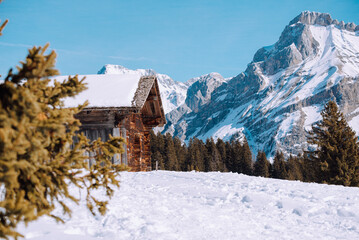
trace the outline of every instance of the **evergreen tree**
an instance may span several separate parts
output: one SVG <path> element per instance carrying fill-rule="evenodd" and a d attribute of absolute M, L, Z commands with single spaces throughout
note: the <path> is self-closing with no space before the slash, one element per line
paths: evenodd
<path fill-rule="evenodd" d="M 287 171 L 286 168 L 286 164 L 285 160 L 284 155 L 281 151 L 277 151 L 275 156 L 274 159 L 272 169 L 272 176 L 273 178 L 282 179 L 287 179 L 288 177 Z"/>
<path fill-rule="evenodd" d="M 207 152 L 206 149 L 204 142 L 202 140 L 195 138 L 195 142 L 198 147 L 198 151 L 196 153 L 196 170 L 199 171 L 203 171 L 205 170 L 204 165 L 204 159 Z"/>
<path fill-rule="evenodd" d="M 298 157 L 293 157 L 291 154 L 287 162 L 287 167 L 288 179 L 291 180 L 298 180 L 303 181 L 303 174 L 302 174 L 300 161 Z"/>
<path fill-rule="evenodd" d="M 185 171 L 190 171 L 194 170 L 194 165 L 193 161 L 194 157 L 194 149 L 193 140 L 191 137 L 188 144 L 186 159 L 185 164 Z"/>
<path fill-rule="evenodd" d="M 179 166 L 178 162 L 174 145 L 173 140 L 173 139 L 170 133 L 166 133 L 165 136 L 165 154 L 162 156 L 164 156 L 165 164 L 165 169 L 168 170 L 178 171 L 179 170 Z"/>
<path fill-rule="evenodd" d="M 181 140 L 176 136 L 173 140 L 177 159 L 179 166 L 179 170 L 181 171 L 185 171 L 186 167 L 186 158 L 187 154 L 186 149 L 187 149 L 185 144 L 182 144 Z"/>
<path fill-rule="evenodd" d="M 266 155 L 264 151 L 258 151 L 258 152 L 257 156 L 256 161 L 254 164 L 254 169 L 253 174 L 256 176 L 268 177 L 270 176 L 269 167 L 270 164 L 266 157 Z"/>
<path fill-rule="evenodd" d="M 153 130 L 151 130 L 150 133 L 150 147 L 151 153 L 156 153 L 154 152 L 158 151 L 158 146 L 157 137 Z"/>
<path fill-rule="evenodd" d="M 233 172 L 242 173 L 242 167 L 241 163 L 242 157 L 242 147 L 239 141 L 237 140 L 232 140 L 231 143 L 231 152 L 229 157 L 231 158 L 232 170 Z"/>
<path fill-rule="evenodd" d="M 163 157 L 165 154 L 165 139 L 164 135 L 162 135 L 159 131 L 157 134 L 155 145 L 156 143 L 156 148 L 161 154 Z"/>
<path fill-rule="evenodd" d="M 253 168 L 252 163 L 252 154 L 248 143 L 246 139 L 245 139 L 241 149 L 240 167 L 240 172 L 248 175 L 252 175 Z"/>
<path fill-rule="evenodd" d="M 225 164 L 227 169 L 231 172 L 235 172 L 234 169 L 234 162 L 232 157 L 233 149 L 232 145 L 229 141 L 225 142 L 225 147 L 226 151 L 225 156 Z"/>
<path fill-rule="evenodd" d="M 155 155 L 156 152 L 158 152 L 158 148 L 157 137 L 153 130 L 151 130 L 150 133 L 150 142 L 151 158 L 151 167 L 152 169 L 156 169 L 156 160 L 157 162 Z"/>
<path fill-rule="evenodd" d="M 162 155 L 159 151 L 156 151 L 155 153 L 151 155 L 153 160 L 152 161 L 152 169 L 156 169 L 156 161 L 158 164 L 158 168 L 159 170 L 163 170 L 165 169 L 164 160 L 164 159 Z"/>
<path fill-rule="evenodd" d="M 313 151 L 309 152 L 309 159 L 316 165 L 318 181 L 333 184 L 339 184 L 347 186 L 359 186 L 359 149 L 358 140 L 353 130 L 348 125 L 343 115 L 339 110 L 337 104 L 333 101 L 329 101 L 321 113 L 322 119 L 319 123 L 313 125 L 312 130 L 308 139 L 308 143 L 315 145 L 316 149 Z"/>
<path fill-rule="evenodd" d="M 224 166 L 222 167 L 224 172 L 226 172 L 228 171 L 227 164 L 227 156 L 226 143 L 221 139 L 217 139 L 216 146 L 218 150 L 219 154 L 221 158 L 221 164 Z"/>
<path fill-rule="evenodd" d="M 85 104 L 75 108 L 63 108 L 63 98 L 71 97 L 85 89 L 83 82 L 77 76 L 69 78 L 61 83 L 56 81 L 51 85 L 49 77 L 60 74 L 54 67 L 56 55 L 54 51 L 46 55 L 47 44 L 45 47 L 35 47 L 31 49 L 25 61 L 18 67 L 16 74 L 11 68 L 4 82 L 0 84 L 0 180 L 2 187 L 2 200 L 0 204 L 0 237 L 5 238 L 22 236 L 16 232 L 17 223 L 22 222 L 27 223 L 34 220 L 43 215 L 47 215 L 61 221 L 60 217 L 51 214 L 57 204 L 62 207 L 64 213 L 70 215 L 71 211 L 65 200 L 69 199 L 77 203 L 79 201 L 69 191 L 69 183 L 87 190 L 87 206 L 94 215 L 97 211 L 103 215 L 106 210 L 107 201 L 95 199 L 91 191 L 102 187 L 106 188 L 106 195 L 110 197 L 114 194 L 112 186 L 119 186 L 119 182 L 116 178 L 123 167 L 111 164 L 112 156 L 123 151 L 121 147 L 124 141 L 122 138 L 112 138 L 107 142 L 103 142 L 99 139 L 91 143 L 83 134 L 77 134 L 80 128 L 80 122 L 73 117 L 87 105 Z M 96 161 L 90 168 L 84 151 L 94 152 Z M 73 141 L 75 136 L 78 141 Z"/>
<path fill-rule="evenodd" d="M 300 164 L 301 170 L 301 172 L 303 176 L 303 181 L 308 182 L 320 182 L 318 177 L 319 173 L 319 165 L 308 156 L 311 154 L 306 153 L 305 152 L 303 156 L 298 156 Z"/>
<path fill-rule="evenodd" d="M 204 171 L 207 172 L 212 171 L 210 164 L 211 166 L 211 157 L 213 149 L 211 147 L 210 139 L 207 138 L 206 141 L 205 145 L 206 149 L 205 153 L 204 154 Z"/>
<path fill-rule="evenodd" d="M 214 141 L 213 138 L 209 138 L 211 139 L 207 139 L 206 143 L 207 153 L 207 158 L 206 156 L 208 163 L 206 164 L 207 166 L 207 171 L 224 171 L 224 165 L 221 158 L 220 154 Z"/>
<path fill-rule="evenodd" d="M 190 139 L 188 150 L 188 161 L 187 167 L 189 171 L 193 170 L 200 171 L 205 171 L 204 157 L 206 152 L 206 149 L 204 144 L 203 141 L 196 138 L 192 139 Z"/>

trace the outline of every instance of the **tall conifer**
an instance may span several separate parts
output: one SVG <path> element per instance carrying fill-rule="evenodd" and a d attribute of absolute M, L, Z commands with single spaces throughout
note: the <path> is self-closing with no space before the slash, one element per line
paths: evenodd
<path fill-rule="evenodd" d="M 254 167 L 253 174 L 256 176 L 269 177 L 270 175 L 269 170 L 269 166 L 270 164 L 266 157 L 266 155 L 264 151 L 258 151 L 257 158 L 256 157 L 256 162 L 254 163 Z"/>
<path fill-rule="evenodd" d="M 226 149 L 225 158 L 225 163 L 227 170 L 231 172 L 235 172 L 234 169 L 234 164 L 232 156 L 233 148 L 231 143 L 227 141 L 226 143 L 225 141 L 225 151 Z"/>
<path fill-rule="evenodd" d="M 252 175 L 253 168 L 252 155 L 249 145 L 246 139 L 245 139 L 242 146 L 241 150 L 240 168 L 242 173 L 249 175 Z"/>
<path fill-rule="evenodd" d="M 286 164 L 285 160 L 284 155 L 281 151 L 277 151 L 275 155 L 272 167 L 272 176 L 273 178 L 282 179 L 287 179 L 288 177 L 287 169 L 286 168 Z"/>
<path fill-rule="evenodd" d="M 70 184 L 86 189 L 87 195 L 86 200 L 89 209 L 94 215 L 97 209 L 99 213 L 104 214 L 106 210 L 107 201 L 94 198 L 92 191 L 101 187 L 105 188 L 107 196 L 111 197 L 113 193 L 112 186 L 119 186 L 119 182 L 116 178 L 121 166 L 111 164 L 112 156 L 123 151 L 121 147 L 124 141 L 122 138 L 112 138 L 107 142 L 103 142 L 99 139 L 91 143 L 84 135 L 78 133 L 81 123 L 73 116 L 84 108 L 86 104 L 73 108 L 64 108 L 63 99 L 74 96 L 86 88 L 82 81 L 76 75 L 62 82 L 50 80 L 52 76 L 60 74 L 54 67 L 56 54 L 53 50 L 50 54 L 45 54 L 48 44 L 44 47 L 35 47 L 31 49 L 25 61 L 18 67 L 15 73 L 11 68 L 4 82 L 0 84 L 0 182 L 2 186 L 3 199 L 0 203 L 0 237 L 4 238 L 21 236 L 15 230 L 18 223 L 23 222 L 27 223 L 34 220 L 43 215 L 47 215 L 61 221 L 60 217 L 51 214 L 57 204 L 62 207 L 65 214 L 71 215 L 71 210 L 64 200 L 69 199 L 75 202 L 79 201 L 69 191 Z M 85 151 L 94 153 L 95 163 L 89 169 L 88 158 L 84 155 Z M 74 142 L 75 135 L 78 141 Z"/>
<path fill-rule="evenodd" d="M 313 125 L 308 142 L 317 148 L 313 151 L 309 152 L 309 159 L 317 165 L 319 181 L 334 184 L 339 184 L 347 186 L 359 186 L 359 150 L 358 139 L 354 131 L 348 125 L 343 115 L 339 110 L 337 104 L 333 101 L 329 101 L 326 105 L 321 113 L 322 119 L 319 123 Z"/>
<path fill-rule="evenodd" d="M 291 155 L 290 156 L 287 162 L 288 175 L 288 179 L 291 180 L 298 180 L 303 181 L 303 174 L 302 174 L 300 161 L 298 157 L 295 157 Z"/>
<path fill-rule="evenodd" d="M 242 167 L 241 163 L 242 159 L 242 146 L 238 140 L 232 140 L 231 143 L 231 147 L 232 147 L 230 156 L 232 165 L 232 171 L 239 173 L 242 173 Z"/>
<path fill-rule="evenodd" d="M 186 165 L 186 157 L 187 153 L 186 152 L 186 147 L 184 143 L 183 145 L 181 141 L 176 135 L 173 140 L 177 159 L 179 166 L 179 170 L 181 171 L 185 171 Z"/>
<path fill-rule="evenodd" d="M 222 171 L 224 170 L 224 166 L 222 162 L 222 159 L 215 143 L 212 137 L 211 139 L 207 139 L 206 144 L 207 151 L 208 167 L 208 171 Z"/>
<path fill-rule="evenodd" d="M 176 151 L 174 145 L 172 136 L 170 133 L 166 133 L 165 136 L 165 152 L 164 156 L 165 164 L 165 169 L 168 170 L 178 171 L 179 170 L 179 166 L 177 158 Z"/>
<path fill-rule="evenodd" d="M 223 171 L 228 171 L 227 166 L 227 155 L 226 146 L 225 142 L 221 139 L 217 139 L 216 146 L 221 157 L 221 161 L 223 165 Z"/>

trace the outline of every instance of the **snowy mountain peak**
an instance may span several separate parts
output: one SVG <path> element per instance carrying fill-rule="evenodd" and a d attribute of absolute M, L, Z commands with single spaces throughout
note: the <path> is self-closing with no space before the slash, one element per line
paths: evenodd
<path fill-rule="evenodd" d="M 154 70 L 150 69 L 140 69 L 132 70 L 120 65 L 107 64 L 101 68 L 98 72 L 98 74 L 123 74 L 136 73 L 140 73 L 140 74 L 145 76 L 150 75 L 155 75 L 157 74 Z"/>
<path fill-rule="evenodd" d="M 308 11 L 304 11 L 296 17 L 291 21 L 290 21 L 289 25 L 291 25 L 299 23 L 310 25 L 315 25 L 326 26 L 333 25 L 341 29 L 354 32 L 359 30 L 359 26 L 353 23 L 344 23 L 343 21 L 339 21 L 335 19 L 332 19 L 331 15 L 327 13 L 312 12 Z"/>
<path fill-rule="evenodd" d="M 193 85 L 196 82 L 204 82 L 215 81 L 224 82 L 225 80 L 222 75 L 218 74 L 220 73 L 213 72 L 211 73 L 202 75 L 198 77 L 192 78 L 186 81 L 188 82 L 185 82 L 189 85 Z"/>
<path fill-rule="evenodd" d="M 193 78 L 188 81 L 192 82 L 191 86 L 188 88 L 186 102 L 187 106 L 197 113 L 199 106 L 203 105 L 207 103 L 211 100 L 211 93 L 217 88 L 225 82 L 225 79 L 219 73 L 211 72 L 213 73 L 206 74 L 199 77 Z"/>
<path fill-rule="evenodd" d="M 333 20 L 329 13 L 325 13 L 313 12 L 309 11 L 305 11 L 301 13 L 291 21 L 290 21 L 289 25 L 295 24 L 299 22 L 305 24 L 316 25 L 327 26 L 331 24 L 332 24 Z"/>
<path fill-rule="evenodd" d="M 353 23 L 338 22 L 337 20 L 333 20 L 329 14 L 305 11 L 295 18 L 286 26 L 279 39 L 275 44 L 269 47 L 264 47 L 258 50 L 254 56 L 252 64 L 255 62 L 264 74 L 273 75 L 283 69 L 298 65 L 303 62 L 320 56 L 332 59 L 337 59 L 343 63 L 338 65 L 355 65 L 352 67 L 345 67 L 354 69 L 357 68 L 357 61 L 353 59 L 348 61 L 345 59 L 359 50 L 357 42 L 358 36 L 354 32 L 358 27 Z M 341 71 L 341 66 L 338 71 Z M 358 72 L 355 71 L 354 75 Z"/>

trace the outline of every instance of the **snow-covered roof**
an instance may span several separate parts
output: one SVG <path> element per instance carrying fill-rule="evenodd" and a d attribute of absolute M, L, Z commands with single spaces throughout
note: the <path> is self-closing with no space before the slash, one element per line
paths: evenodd
<path fill-rule="evenodd" d="M 75 107 L 84 103 L 87 99 L 89 103 L 88 108 L 115 107 L 132 107 L 140 109 L 145 102 L 155 80 L 155 76 L 147 76 L 143 77 L 139 74 L 100 74 L 96 75 L 78 75 L 79 79 L 85 78 L 84 82 L 88 88 L 74 97 L 69 97 L 64 100 L 65 107 Z M 67 78 L 67 76 L 59 76 L 54 79 L 61 81 Z"/>

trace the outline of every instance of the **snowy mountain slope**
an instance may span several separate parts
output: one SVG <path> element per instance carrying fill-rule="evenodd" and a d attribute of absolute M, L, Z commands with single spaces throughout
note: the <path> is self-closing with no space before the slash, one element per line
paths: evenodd
<path fill-rule="evenodd" d="M 296 154 L 306 147 L 306 138 L 304 129 L 310 129 L 312 123 L 320 119 L 320 112 L 327 101 L 335 98 L 353 128 L 358 130 L 359 88 L 359 27 L 352 23 L 347 24 L 331 19 L 329 14 L 309 12 L 303 12 L 286 26 L 277 43 L 271 46 L 262 48 L 257 52 L 245 71 L 229 81 L 223 84 L 213 91 L 210 101 L 196 112 L 188 112 L 176 121 L 170 122 L 174 134 L 185 140 L 194 137 L 204 139 L 208 137 L 221 137 L 227 140 L 233 135 L 246 136 L 254 152 L 264 149 L 269 156 L 273 156 L 275 150 L 282 150 L 287 154 L 291 153 Z"/>
<path fill-rule="evenodd" d="M 143 69 L 131 70 L 119 65 L 115 65 L 107 64 L 98 71 L 98 74 L 139 74 L 143 76 L 156 75 L 158 80 L 163 105 L 165 113 L 169 112 L 184 103 L 186 96 L 188 85 L 185 83 L 175 81 L 167 75 L 163 74 L 157 74 L 154 70 L 150 69 Z"/>
<path fill-rule="evenodd" d="M 109 202 L 109 210 L 105 216 L 93 217 L 86 207 L 85 199 L 81 200 L 80 205 L 70 204 L 73 210 L 72 219 L 66 218 L 66 224 L 57 224 L 52 220 L 46 217 L 41 218 L 36 222 L 30 223 L 27 229 L 23 226 L 18 229 L 25 235 L 26 239 L 75 239 L 79 240 L 102 239 L 194 239 L 198 240 L 205 239 L 239 239 L 256 240 L 261 239 L 274 240 L 281 239 L 288 240 L 337 239 L 348 240 L 359 239 L 359 188 L 279 180 L 248 176 L 240 174 L 212 172 L 208 173 L 190 172 L 176 172 L 156 171 L 132 173 L 125 172 L 121 174 L 121 188 L 115 192 L 113 199 Z M 86 194 L 72 188 L 71 191 L 83 198 Z M 60 209 L 56 209 L 54 213 L 62 215 Z"/>

